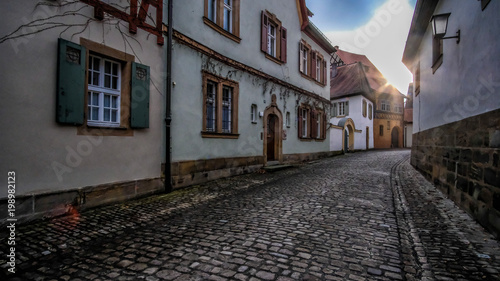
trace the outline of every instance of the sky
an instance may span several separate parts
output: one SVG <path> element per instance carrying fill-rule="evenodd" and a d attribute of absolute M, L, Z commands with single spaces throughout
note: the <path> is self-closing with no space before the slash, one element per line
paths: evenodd
<path fill-rule="evenodd" d="M 401 61 L 405 44 L 412 18 L 416 0 L 306 0 L 306 5 L 314 15 L 311 20 L 331 41 L 334 46 L 338 45 L 341 50 L 366 55 L 375 66 L 380 70 L 387 80 L 403 94 L 407 94 L 408 86 L 412 79 L 412 75 Z"/>

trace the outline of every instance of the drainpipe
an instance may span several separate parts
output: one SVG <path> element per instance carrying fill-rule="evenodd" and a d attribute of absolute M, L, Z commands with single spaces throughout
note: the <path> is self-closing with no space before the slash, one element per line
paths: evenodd
<path fill-rule="evenodd" d="M 169 193 L 172 192 L 171 167 L 171 123 L 172 119 L 171 106 L 172 82 L 172 43 L 173 23 L 172 14 L 173 0 L 168 0 L 168 22 L 167 55 L 167 66 L 166 89 L 166 128 L 165 161 L 164 171 L 165 181 L 165 193 Z"/>

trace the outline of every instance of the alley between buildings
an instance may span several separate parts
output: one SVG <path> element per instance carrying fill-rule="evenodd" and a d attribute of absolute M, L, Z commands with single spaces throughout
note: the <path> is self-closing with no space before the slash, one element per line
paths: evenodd
<path fill-rule="evenodd" d="M 465 213 L 442 195 L 409 164 L 410 150 L 386 150 L 356 153 L 320 160 L 273 173 L 255 173 L 220 180 L 138 200 L 91 210 L 69 216 L 27 224 L 16 229 L 16 275 L 8 275 L 6 279 L 17 280 L 500 280 L 500 244 Z M 0 246 L 2 273 L 6 273 L 7 237 L 2 233 Z"/>

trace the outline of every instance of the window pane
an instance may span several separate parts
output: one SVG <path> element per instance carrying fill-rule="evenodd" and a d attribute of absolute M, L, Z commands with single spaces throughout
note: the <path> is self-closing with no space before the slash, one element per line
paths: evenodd
<path fill-rule="evenodd" d="M 118 97 L 114 96 L 112 98 L 112 108 L 118 108 Z"/>
<path fill-rule="evenodd" d="M 104 87 L 108 88 L 112 88 L 110 87 L 111 85 L 111 77 L 109 75 L 105 75 L 104 78 L 105 78 L 104 83 Z"/>
<path fill-rule="evenodd" d="M 97 93 L 93 93 L 92 96 L 92 105 L 97 106 L 99 105 L 99 94 Z"/>
<path fill-rule="evenodd" d="M 93 70 L 97 71 L 98 73 L 100 64 L 100 59 L 96 57 L 94 57 L 93 66 Z"/>
<path fill-rule="evenodd" d="M 92 120 L 99 120 L 99 108 L 95 107 L 92 107 L 91 121 Z"/>
<path fill-rule="evenodd" d="M 117 122 L 117 118 L 118 112 L 117 110 L 112 110 L 112 120 L 110 121 L 115 122 Z"/>
<path fill-rule="evenodd" d="M 107 61 L 105 61 L 105 74 L 111 74 L 111 62 Z"/>
<path fill-rule="evenodd" d="M 118 77 L 113 77 L 112 80 L 112 87 L 110 88 L 114 89 L 118 89 Z"/>
<path fill-rule="evenodd" d="M 227 87 L 223 87 L 222 108 L 222 131 L 225 132 L 231 132 L 231 88 Z"/>
<path fill-rule="evenodd" d="M 110 121 L 110 109 L 104 109 L 104 121 Z"/>
<path fill-rule="evenodd" d="M 109 109 L 110 105 L 110 101 L 111 97 L 109 95 L 105 95 L 104 98 L 104 107 L 108 107 Z"/>
<path fill-rule="evenodd" d="M 225 8 L 224 11 L 224 19 L 223 28 L 228 31 L 231 32 L 231 11 Z"/>
<path fill-rule="evenodd" d="M 113 64 L 113 70 L 112 74 L 116 76 L 118 75 L 118 64 L 114 63 Z"/>
<path fill-rule="evenodd" d="M 92 83 L 91 83 L 92 85 L 99 86 L 99 73 L 95 72 L 93 72 L 92 75 Z"/>

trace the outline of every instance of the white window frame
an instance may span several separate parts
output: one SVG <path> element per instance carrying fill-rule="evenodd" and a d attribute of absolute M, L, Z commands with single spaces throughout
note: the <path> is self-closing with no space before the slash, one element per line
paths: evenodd
<path fill-rule="evenodd" d="M 322 76 L 321 74 L 322 60 L 317 54 L 316 57 L 316 80 L 319 82 L 321 82 L 321 78 Z"/>
<path fill-rule="evenodd" d="M 216 132 L 217 128 L 217 83 L 216 83 L 212 81 L 207 81 L 207 94 L 206 107 L 207 113 L 206 127 L 206 131 L 211 132 Z M 208 114 L 208 110 L 209 104 L 213 104 L 212 119 L 211 118 L 212 122 L 210 125 L 208 118 L 209 118 Z M 209 94 L 210 90 L 208 86 L 208 85 L 212 85 L 212 90 Z"/>
<path fill-rule="evenodd" d="M 267 43 L 268 41 L 267 49 L 267 53 L 272 56 L 275 57 L 276 57 L 276 46 L 277 46 L 276 42 L 277 26 L 270 21 L 269 22 L 267 30 Z"/>
<path fill-rule="evenodd" d="M 221 117 L 222 119 L 222 128 L 221 128 L 223 133 L 232 133 L 232 108 L 233 90 L 231 87 L 223 85 L 222 96 L 222 109 L 221 107 L 222 113 Z M 227 108 L 228 112 L 228 117 L 227 115 L 228 120 L 224 121 L 224 109 Z M 228 97 L 226 100 L 224 96 L 226 92 L 227 94 L 228 92 Z M 227 88 L 227 92 L 223 91 Z M 227 128 L 225 128 L 225 123 L 227 126 Z"/>
<path fill-rule="evenodd" d="M 251 106 L 251 122 L 253 123 L 257 123 L 257 105 L 253 104 Z"/>
<path fill-rule="evenodd" d="M 345 116 L 346 114 L 346 102 L 339 102 L 338 105 L 338 116 Z"/>
<path fill-rule="evenodd" d="M 120 127 L 121 115 L 120 109 L 121 107 L 121 64 L 117 61 L 104 58 L 97 55 L 91 54 L 89 57 L 89 62 L 87 86 L 88 90 L 87 95 L 87 110 L 88 116 L 87 121 L 87 125 L 91 126 L 108 127 Z M 98 71 L 89 68 L 94 67 L 94 59 L 99 59 L 99 64 Z M 110 110 L 109 121 L 104 120 L 104 116 L 105 110 Z M 97 108 L 98 114 L 97 112 L 98 118 L 93 120 L 93 109 Z M 110 63 L 110 73 L 105 73 L 106 62 Z M 109 95 L 109 107 L 105 107 L 104 104 L 105 100 Z M 98 84 L 92 84 L 94 75 L 97 75 Z M 110 83 L 109 87 L 105 87 L 105 80 L 108 76 Z M 114 112 L 117 121 L 112 121 L 112 116 Z M 116 72 L 115 74 L 112 67 L 116 64 Z M 115 106 L 113 106 L 113 98 L 116 98 Z M 113 81 L 116 81 L 116 87 L 113 87 Z M 97 101 L 93 98 L 97 96 Z"/>
<path fill-rule="evenodd" d="M 381 110 L 384 111 L 390 111 L 390 102 L 386 100 L 382 100 L 381 103 Z"/>
<path fill-rule="evenodd" d="M 302 48 L 300 51 L 301 60 L 300 58 L 301 65 L 300 63 L 300 69 L 303 74 L 308 75 L 307 71 L 308 67 L 308 59 L 307 55 L 308 53 L 308 49 L 302 43 Z"/>
<path fill-rule="evenodd" d="M 308 122 L 307 118 L 308 116 L 308 110 L 306 108 L 302 108 L 301 112 L 302 118 L 302 130 L 301 134 L 303 138 L 307 138 L 308 136 L 307 124 Z"/>
<path fill-rule="evenodd" d="M 233 25 L 233 14 L 232 16 L 233 10 L 233 2 L 232 0 L 228 0 L 228 2 L 227 4 L 225 0 L 223 4 L 224 5 L 223 12 L 223 29 L 231 33 L 232 33 Z M 228 21 L 229 22 L 226 22 L 226 13 L 227 11 Z M 227 23 L 227 27 L 226 25 Z"/>
<path fill-rule="evenodd" d="M 208 6 L 208 20 L 209 18 L 212 22 L 216 22 L 217 16 L 217 1 L 219 0 L 207 0 L 209 1 Z"/>

